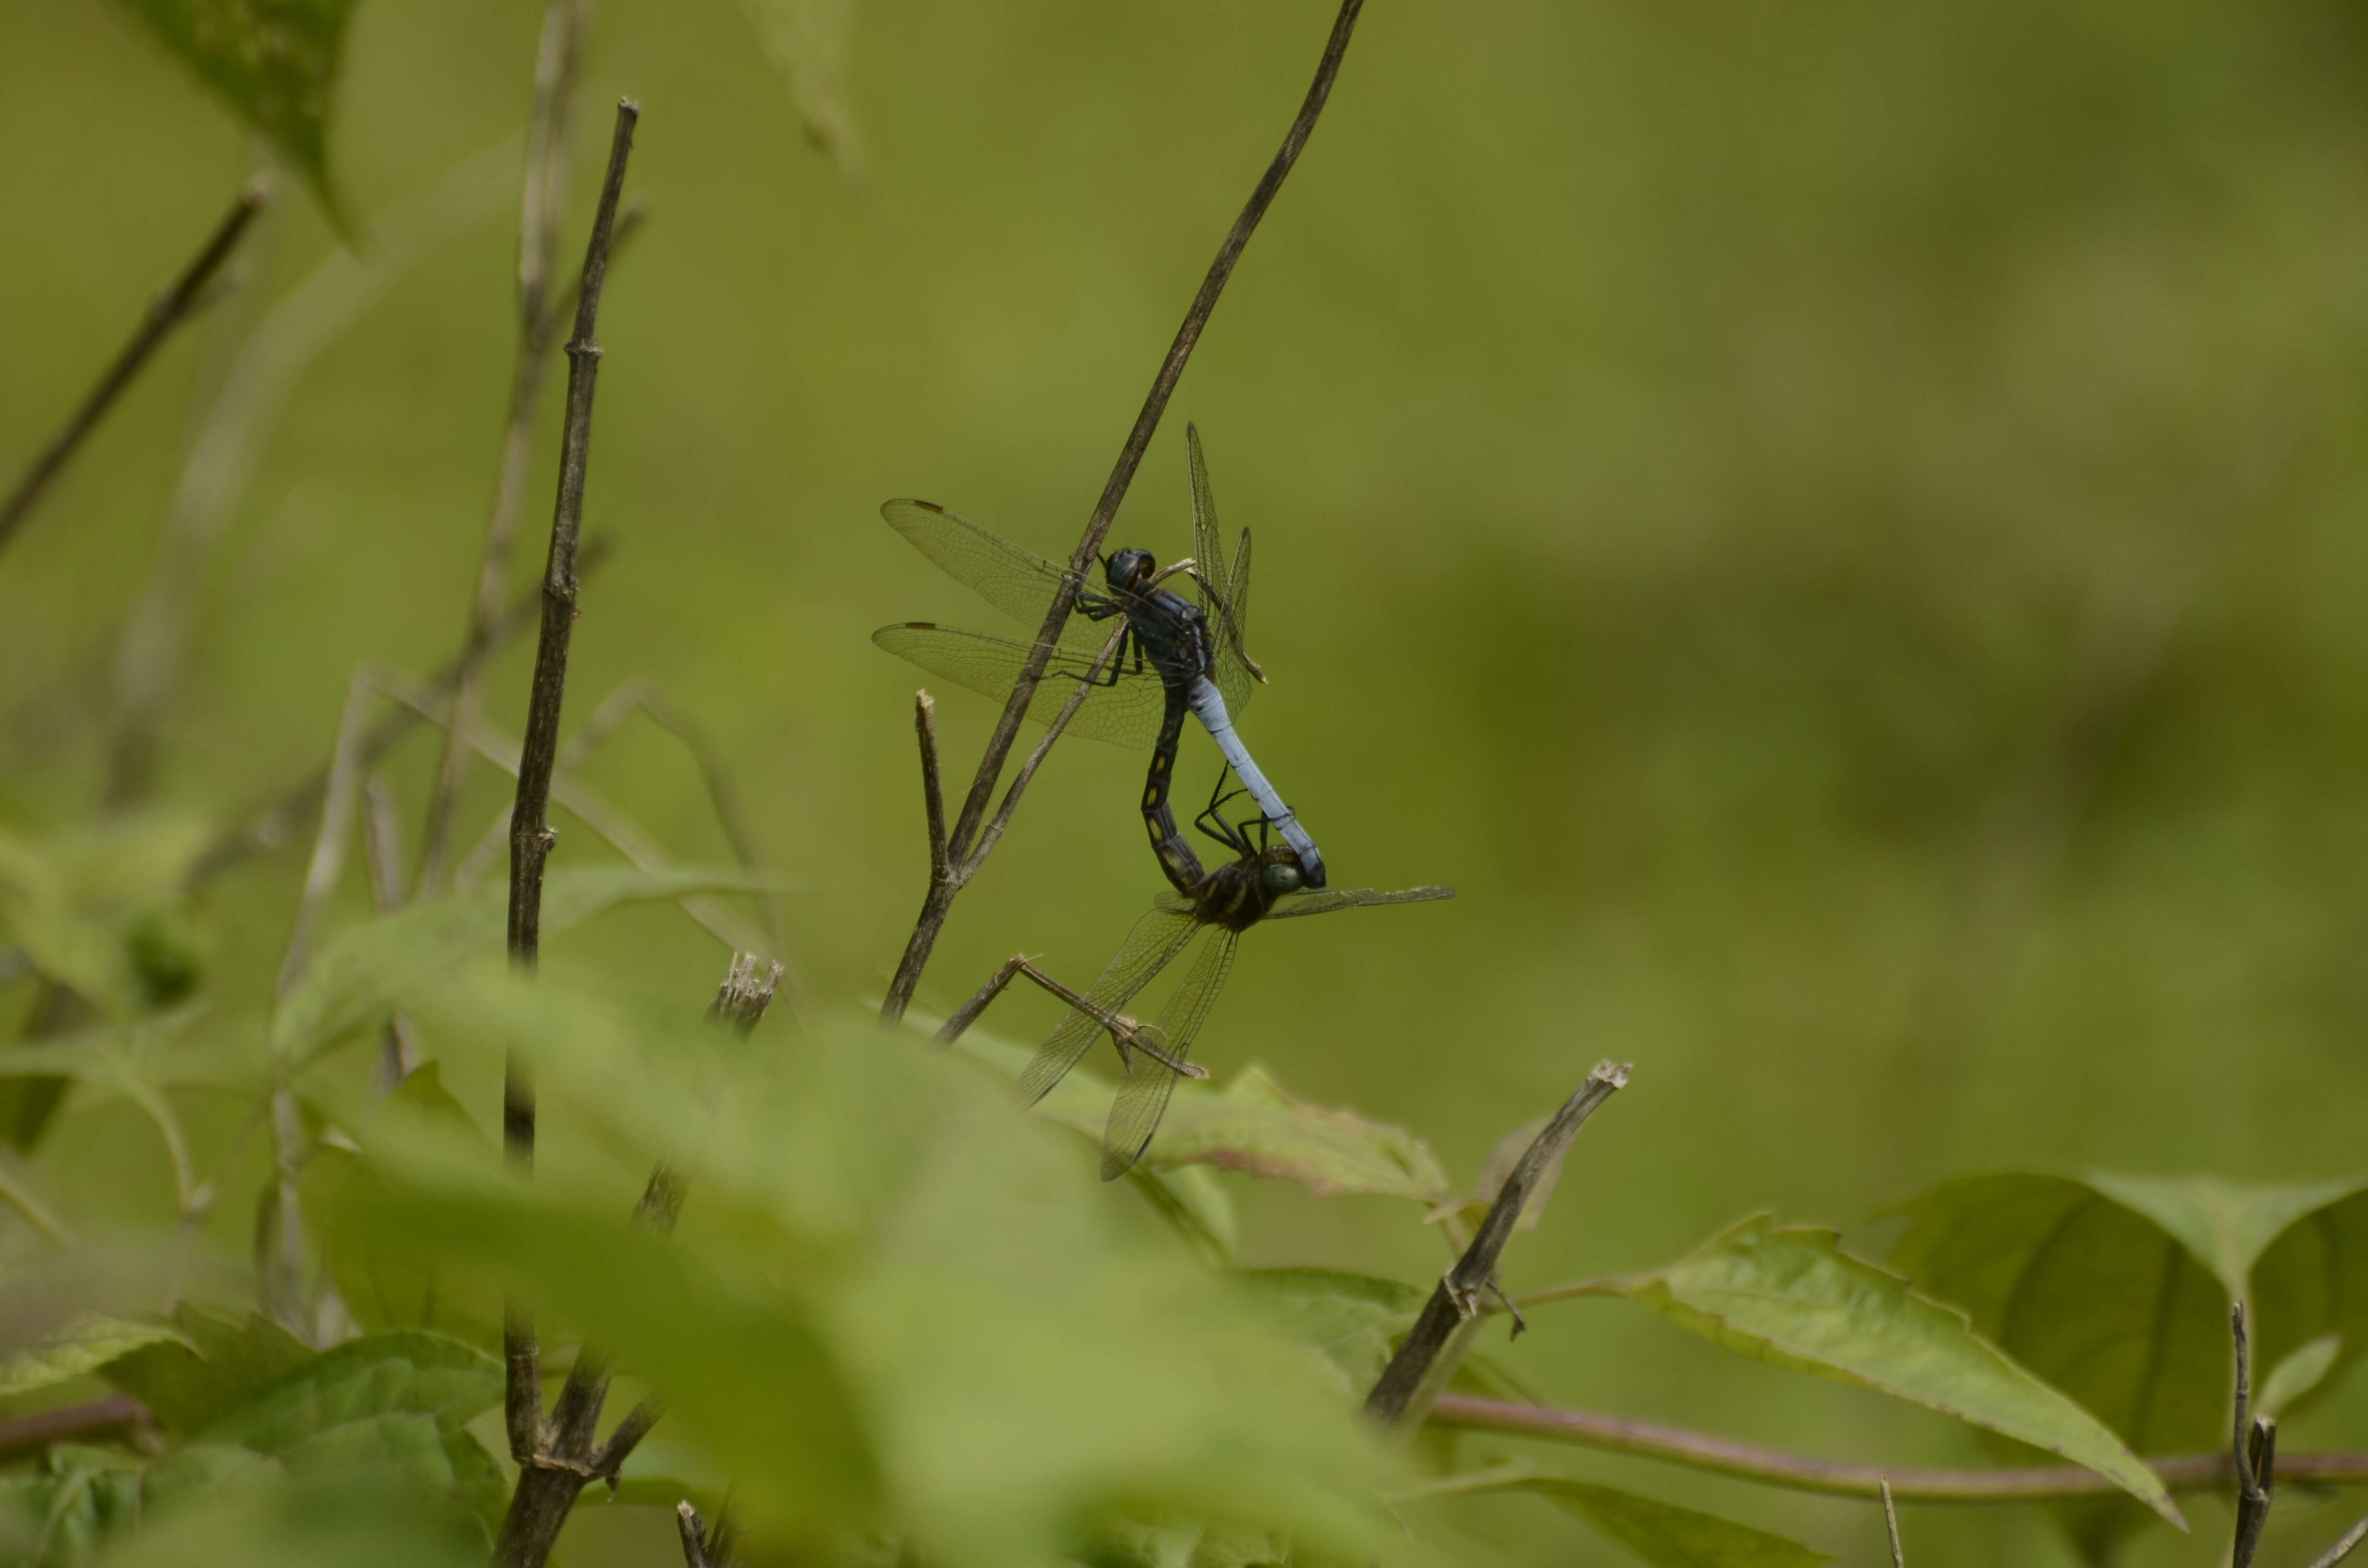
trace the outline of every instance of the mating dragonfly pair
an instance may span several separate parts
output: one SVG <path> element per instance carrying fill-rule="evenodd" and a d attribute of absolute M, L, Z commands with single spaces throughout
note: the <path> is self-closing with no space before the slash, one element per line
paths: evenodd
<path fill-rule="evenodd" d="M 1153 1050 L 1132 1049 L 1115 1033 L 1124 1074 L 1105 1131 L 1100 1172 L 1106 1181 L 1126 1173 L 1148 1148 L 1195 1040 L 1226 980 L 1240 934 L 1264 920 L 1452 897 L 1452 888 L 1328 890 L 1321 852 L 1243 744 L 1233 721 L 1264 675 L 1246 651 L 1251 548 L 1247 528 L 1230 559 L 1223 543 L 1198 433 L 1188 425 L 1187 447 L 1194 528 L 1194 557 L 1161 570 L 1149 551 L 1122 548 L 1106 557 L 1100 585 L 932 504 L 899 499 L 882 507 L 887 521 L 941 568 L 1022 624 L 1040 628 L 1057 596 L 1067 592 L 1072 607 L 1027 715 L 1048 723 L 1085 688 L 1066 727 L 1073 733 L 1154 751 L 1140 807 L 1156 859 L 1175 891 L 1159 896 L 1097 979 L 1085 998 L 1097 1010 L 1067 1012 L 1014 1085 L 1026 1104 L 1041 1098 L 1086 1054 L 1098 1032 L 1205 934 L 1209 939 L 1154 1021 L 1136 1029 Z M 872 641 L 935 675 L 996 699 L 1008 699 L 1035 647 L 1032 642 L 915 621 L 882 628 Z M 1186 715 L 1199 719 L 1224 757 L 1215 791 L 1194 824 L 1232 857 L 1210 871 L 1175 824 L 1168 801 Z M 1232 823 L 1224 814 L 1227 802 L 1247 793 L 1259 814 Z M 1197 592 L 1192 599 L 1161 585 L 1181 574 Z M 1227 776 L 1239 777 L 1241 790 L 1225 792 Z"/>

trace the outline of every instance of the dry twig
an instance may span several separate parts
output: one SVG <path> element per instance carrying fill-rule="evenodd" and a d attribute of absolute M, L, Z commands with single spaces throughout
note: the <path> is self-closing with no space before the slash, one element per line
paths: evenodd
<path fill-rule="evenodd" d="M 730 1568 L 734 1560 L 733 1534 L 728 1515 L 719 1517 L 711 1528 L 688 1500 L 677 1505 L 677 1524 L 687 1568 Z"/>
<path fill-rule="evenodd" d="M 2231 1449 L 2237 1487 L 2231 1568 L 2251 1568 L 2271 1506 L 2275 1459 L 2275 1421 L 2250 1415 L 2249 1347 L 2244 1302 L 2232 1303 L 2230 1322 L 2236 1367 L 2233 1432 Z"/>
<path fill-rule="evenodd" d="M 247 185 L 181 275 L 150 306 L 137 330 L 57 434 L 40 453 L 0 505 L 0 549 L 5 547 L 48 487 L 169 335 L 215 298 L 214 280 L 251 223 L 270 199 L 268 186 L 258 179 Z"/>
<path fill-rule="evenodd" d="M 1451 1343 L 1468 1334 L 1480 1318 L 1482 1291 L 1494 1289 L 1497 1263 L 1534 1189 L 1597 1107 L 1627 1083 L 1628 1065 L 1600 1062 L 1581 1086 L 1556 1112 L 1508 1175 L 1468 1247 L 1444 1276 L 1364 1403 L 1368 1415 L 1392 1426 L 1409 1416 L 1421 1420 L 1458 1357 L 1448 1353 Z"/>
<path fill-rule="evenodd" d="M 514 807 L 507 945 L 513 965 L 530 973 L 537 964 L 543 873 L 555 837 L 546 822 L 578 586 L 575 563 L 598 362 L 597 319 L 615 221 L 639 110 L 632 99 L 618 104 L 609 161 L 586 251 L 573 335 L 567 347 L 570 366 L 558 487 L 543 585 L 542 618 Z M 577 1419 L 565 1390 L 549 1425 L 541 1418 L 541 1358 L 532 1313 L 514 1300 L 505 1312 L 506 1428 L 520 1473 L 495 1553 L 501 1568 L 541 1568 L 586 1478 L 556 1458 L 552 1440 L 574 1436 Z M 514 1051 L 506 1066 L 503 1119 L 505 1148 L 515 1168 L 530 1171 L 535 1140 L 535 1100 L 530 1073 L 523 1058 Z M 598 1419 L 597 1403 L 582 1426 Z"/>

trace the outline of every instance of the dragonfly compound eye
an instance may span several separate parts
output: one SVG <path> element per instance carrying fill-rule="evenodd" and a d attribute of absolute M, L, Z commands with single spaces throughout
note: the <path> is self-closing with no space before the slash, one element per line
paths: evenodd
<path fill-rule="evenodd" d="M 1114 552 L 1107 559 L 1106 574 L 1110 585 L 1114 589 L 1129 588 L 1147 580 L 1156 573 L 1156 563 L 1150 552 L 1138 549 L 1125 549 Z"/>
<path fill-rule="evenodd" d="M 1276 863 L 1266 866 L 1261 878 L 1269 893 L 1279 894 L 1298 891 L 1304 886 L 1304 878 L 1299 869 L 1293 865 Z"/>

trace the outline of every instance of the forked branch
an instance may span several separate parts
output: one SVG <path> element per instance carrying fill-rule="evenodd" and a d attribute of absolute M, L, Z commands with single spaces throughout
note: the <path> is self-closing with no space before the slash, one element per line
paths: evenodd
<path fill-rule="evenodd" d="M 899 1021 L 908 1006 L 955 897 L 993 841 L 980 836 L 997 782 L 1074 604 L 1076 586 L 1099 551 L 1178 381 L 1243 250 L 1295 164 L 1326 105 L 1352 36 L 1364 0 L 1342 0 L 1310 86 L 1278 151 L 1224 237 L 1178 327 L 1070 561 L 1071 574 L 1056 593 L 1020 674 L 992 732 L 948 843 L 951 862 L 966 869 L 963 879 L 934 878 L 882 1005 L 882 1022 Z M 1017 799 L 1008 796 L 997 832 Z"/>
<path fill-rule="evenodd" d="M 1493 1289 L 1498 1262 L 1531 1197 L 1592 1112 L 1628 1081 L 1629 1066 L 1606 1061 L 1599 1063 L 1537 1136 L 1506 1179 L 1468 1248 L 1443 1277 L 1365 1402 L 1366 1414 L 1385 1425 L 1395 1425 L 1410 1414 L 1420 1420 L 1429 1401 L 1417 1397 L 1427 1391 L 1435 1393 L 1440 1379 L 1434 1371 L 1452 1371 L 1452 1358 L 1444 1353 L 1480 1319 L 1482 1291 Z"/>
<path fill-rule="evenodd" d="M 2235 1365 L 2235 1383 L 2232 1460 L 2237 1482 L 2235 1529 L 2230 1568 L 2251 1568 L 2271 1506 L 2275 1459 L 2275 1421 L 2250 1415 L 2249 1347 L 2244 1302 L 2233 1303 L 2230 1317 Z"/>

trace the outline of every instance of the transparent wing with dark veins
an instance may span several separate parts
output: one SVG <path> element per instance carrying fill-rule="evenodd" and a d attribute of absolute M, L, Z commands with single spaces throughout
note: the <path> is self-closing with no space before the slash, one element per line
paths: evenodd
<path fill-rule="evenodd" d="M 1229 559 L 1225 551 L 1197 427 L 1187 424 L 1187 454 L 1193 519 L 1195 575 L 1203 607 L 1219 646 L 1215 680 L 1230 711 L 1237 716 L 1252 694 L 1253 677 L 1246 652 L 1249 547 L 1248 530 L 1244 529 L 1239 551 Z"/>
<path fill-rule="evenodd" d="M 1087 994 L 1088 1000 L 1106 1012 L 1118 1013 L 1189 944 L 1201 926 L 1190 916 L 1156 909 L 1140 918 Z M 1022 1105 L 1031 1105 L 1043 1096 L 1086 1054 L 1104 1028 L 1091 1014 L 1068 1009 L 1043 1045 L 1014 1083 L 1014 1093 Z"/>
<path fill-rule="evenodd" d="M 931 503 L 898 498 L 882 506 L 882 517 L 935 563 L 1033 633 L 1040 627 L 1061 585 L 1072 575 L 1067 567 L 1029 551 L 996 533 Z M 1065 646 L 1099 647 L 1110 626 L 1073 612 L 1064 621 L 1060 642 Z M 1099 597 L 1104 585 L 1088 578 L 1079 579 L 1080 592 Z"/>
<path fill-rule="evenodd" d="M 1452 886 L 1427 885 L 1384 892 L 1369 888 L 1325 891 L 1284 896 L 1269 913 L 1269 919 L 1318 915 L 1346 908 L 1441 900 L 1456 896 Z"/>
<path fill-rule="evenodd" d="M 1008 699 L 1033 649 L 1030 642 L 924 622 L 885 626 L 873 633 L 874 644 L 942 678 L 999 701 Z M 1155 744 L 1164 711 L 1165 691 L 1157 673 L 1146 665 L 1137 670 L 1131 651 L 1114 684 L 1094 684 L 1066 733 L 1146 750 Z M 1066 646 L 1056 650 L 1032 698 L 1027 718 L 1049 724 L 1090 672 L 1116 622 L 1095 627 L 1095 643 L 1085 651 Z M 1099 680 L 1110 679 L 1107 667 Z"/>
<path fill-rule="evenodd" d="M 1145 1052 L 1133 1051 L 1106 1125 L 1099 1171 L 1103 1181 L 1114 1180 L 1131 1169 L 1147 1148 L 1163 1117 L 1179 1074 Z M 1236 949 L 1237 933 L 1211 926 L 1212 935 L 1197 961 L 1145 1032 L 1178 1063 L 1188 1060 L 1190 1047 L 1224 985 Z"/>

